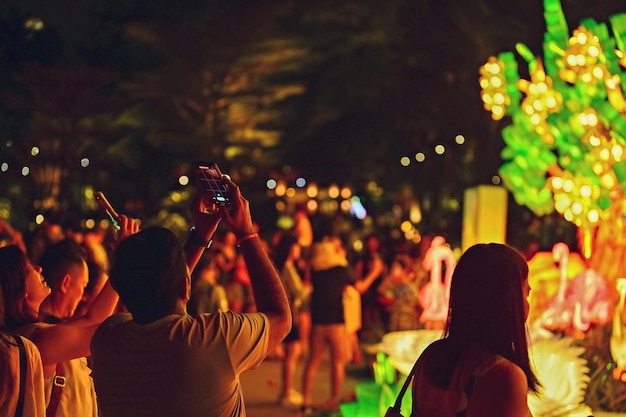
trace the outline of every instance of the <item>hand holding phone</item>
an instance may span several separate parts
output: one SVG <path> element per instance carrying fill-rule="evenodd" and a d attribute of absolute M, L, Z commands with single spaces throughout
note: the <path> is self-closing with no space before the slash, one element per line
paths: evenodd
<path fill-rule="evenodd" d="M 197 172 L 198 185 L 202 188 L 203 200 L 205 207 L 205 212 L 212 214 L 218 211 L 220 207 L 229 207 L 231 203 L 228 187 L 224 181 L 222 174 L 217 164 L 210 162 L 194 162 Z"/>
<path fill-rule="evenodd" d="M 116 210 L 112 206 L 102 191 L 97 191 L 93 193 L 96 200 L 105 211 L 110 218 L 114 227 L 118 230 L 120 229 L 120 216 Z"/>

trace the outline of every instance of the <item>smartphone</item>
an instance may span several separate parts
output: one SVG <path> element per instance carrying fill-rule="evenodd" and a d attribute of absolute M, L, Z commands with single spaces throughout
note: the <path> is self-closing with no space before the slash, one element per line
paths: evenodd
<path fill-rule="evenodd" d="M 120 228 L 119 221 L 120 223 L 120 217 L 118 213 L 112 206 L 102 191 L 97 191 L 93 193 L 96 200 L 99 204 L 105 211 L 110 218 L 114 227 L 119 230 Z"/>
<path fill-rule="evenodd" d="M 198 184 L 202 189 L 204 194 L 208 199 L 207 203 L 218 207 L 230 206 L 231 202 L 229 194 L 228 187 L 222 178 L 222 174 L 217 164 L 210 162 L 195 162 L 194 164 L 196 168 L 198 177 Z"/>

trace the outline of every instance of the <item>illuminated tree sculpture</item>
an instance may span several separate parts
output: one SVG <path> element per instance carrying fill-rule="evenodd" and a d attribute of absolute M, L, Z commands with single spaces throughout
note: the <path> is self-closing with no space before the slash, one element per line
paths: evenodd
<path fill-rule="evenodd" d="M 626 257 L 626 103 L 623 94 L 622 78 L 626 73 L 626 14 L 620 13 L 609 17 L 611 32 L 606 24 L 587 18 L 570 34 L 559 0 L 544 0 L 545 17 L 547 29 L 543 45 L 544 59 L 535 56 L 524 44 L 516 44 L 516 51 L 528 64 L 529 80 L 521 79 L 513 52 L 504 52 L 490 58 L 480 69 L 480 82 L 485 110 L 490 111 L 494 120 L 509 116 L 512 122 L 501 131 L 505 146 L 501 155 L 504 161 L 499 174 L 519 205 L 527 205 L 536 215 L 545 215 L 556 211 L 578 227 L 580 250 L 591 266 L 613 282 L 620 276 L 626 276 L 626 263 L 620 261 Z"/>

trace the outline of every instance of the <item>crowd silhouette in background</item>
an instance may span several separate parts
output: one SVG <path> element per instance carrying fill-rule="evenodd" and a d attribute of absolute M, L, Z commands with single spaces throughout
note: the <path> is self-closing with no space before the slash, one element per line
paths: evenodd
<path fill-rule="evenodd" d="M 292 314 L 292 330 L 280 345 L 268 353 L 268 359 L 282 361 L 280 405 L 308 412 L 317 408 L 334 409 L 351 394 L 343 391 L 345 366 L 368 367 L 372 358 L 362 347 L 378 343 L 386 332 L 425 328 L 425 323 L 420 318 L 423 308 L 419 300 L 419 292 L 430 280 L 422 258 L 433 239 L 425 235 L 420 243 L 391 239 L 387 236 L 372 233 L 362 237 L 362 250 L 358 251 L 340 232 L 335 221 L 313 224 L 304 206 L 298 205 L 291 218 L 291 227 L 262 230 L 255 224 L 261 243 L 279 272 L 288 297 Z M 114 312 L 117 297 L 112 295 L 108 278 L 115 246 L 121 233 L 112 228 L 96 228 L 85 231 L 48 220 L 29 235 L 16 230 L 7 222 L 0 219 L 0 246 L 14 246 L 26 255 L 29 265 L 46 267 L 41 272 L 52 292 L 41 296 L 41 305 L 37 309 L 39 320 L 49 326 L 75 321 L 88 323 L 76 344 L 85 348 L 75 353 L 62 355 L 72 373 L 80 374 L 84 380 L 75 379 L 76 383 L 88 387 L 74 395 L 64 394 L 57 415 L 98 415 L 90 373 L 88 341 L 100 322 Z M 187 310 L 191 315 L 229 311 L 237 313 L 253 313 L 257 311 L 250 276 L 235 234 L 221 225 L 215 232 L 211 246 L 205 250 L 191 274 L 191 290 Z M 328 399 L 314 398 L 311 389 L 319 364 L 328 352 L 331 363 Z M 38 341 L 45 377 L 62 374 L 55 367 L 60 358 L 50 355 L 44 341 Z M 97 308 L 102 309 L 94 319 L 88 314 Z M 67 274 L 75 279 L 58 282 Z M 45 399 L 47 405 L 52 395 L 48 392 Z M 130 227 L 139 228 L 129 220 Z"/>

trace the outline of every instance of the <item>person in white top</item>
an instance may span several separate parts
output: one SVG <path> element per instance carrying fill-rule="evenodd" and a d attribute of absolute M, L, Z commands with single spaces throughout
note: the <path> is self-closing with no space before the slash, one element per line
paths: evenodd
<path fill-rule="evenodd" d="M 46 413 L 46 407 L 44 393 L 44 386 L 43 371 L 40 353 L 31 341 L 23 337 L 12 334 L 6 331 L 0 330 L 0 388 L 0 416 L 11 416 L 20 415 L 32 417 L 44 417 Z M 23 374 L 20 354 L 16 337 L 20 338 L 24 346 L 24 359 Z M 0 329 L 4 329 L 3 322 L 3 311 L 2 304 L 0 304 Z M 16 413 L 18 406 L 22 411 L 21 415 Z M 20 393 L 22 399 L 20 407 L 19 403 Z"/>

